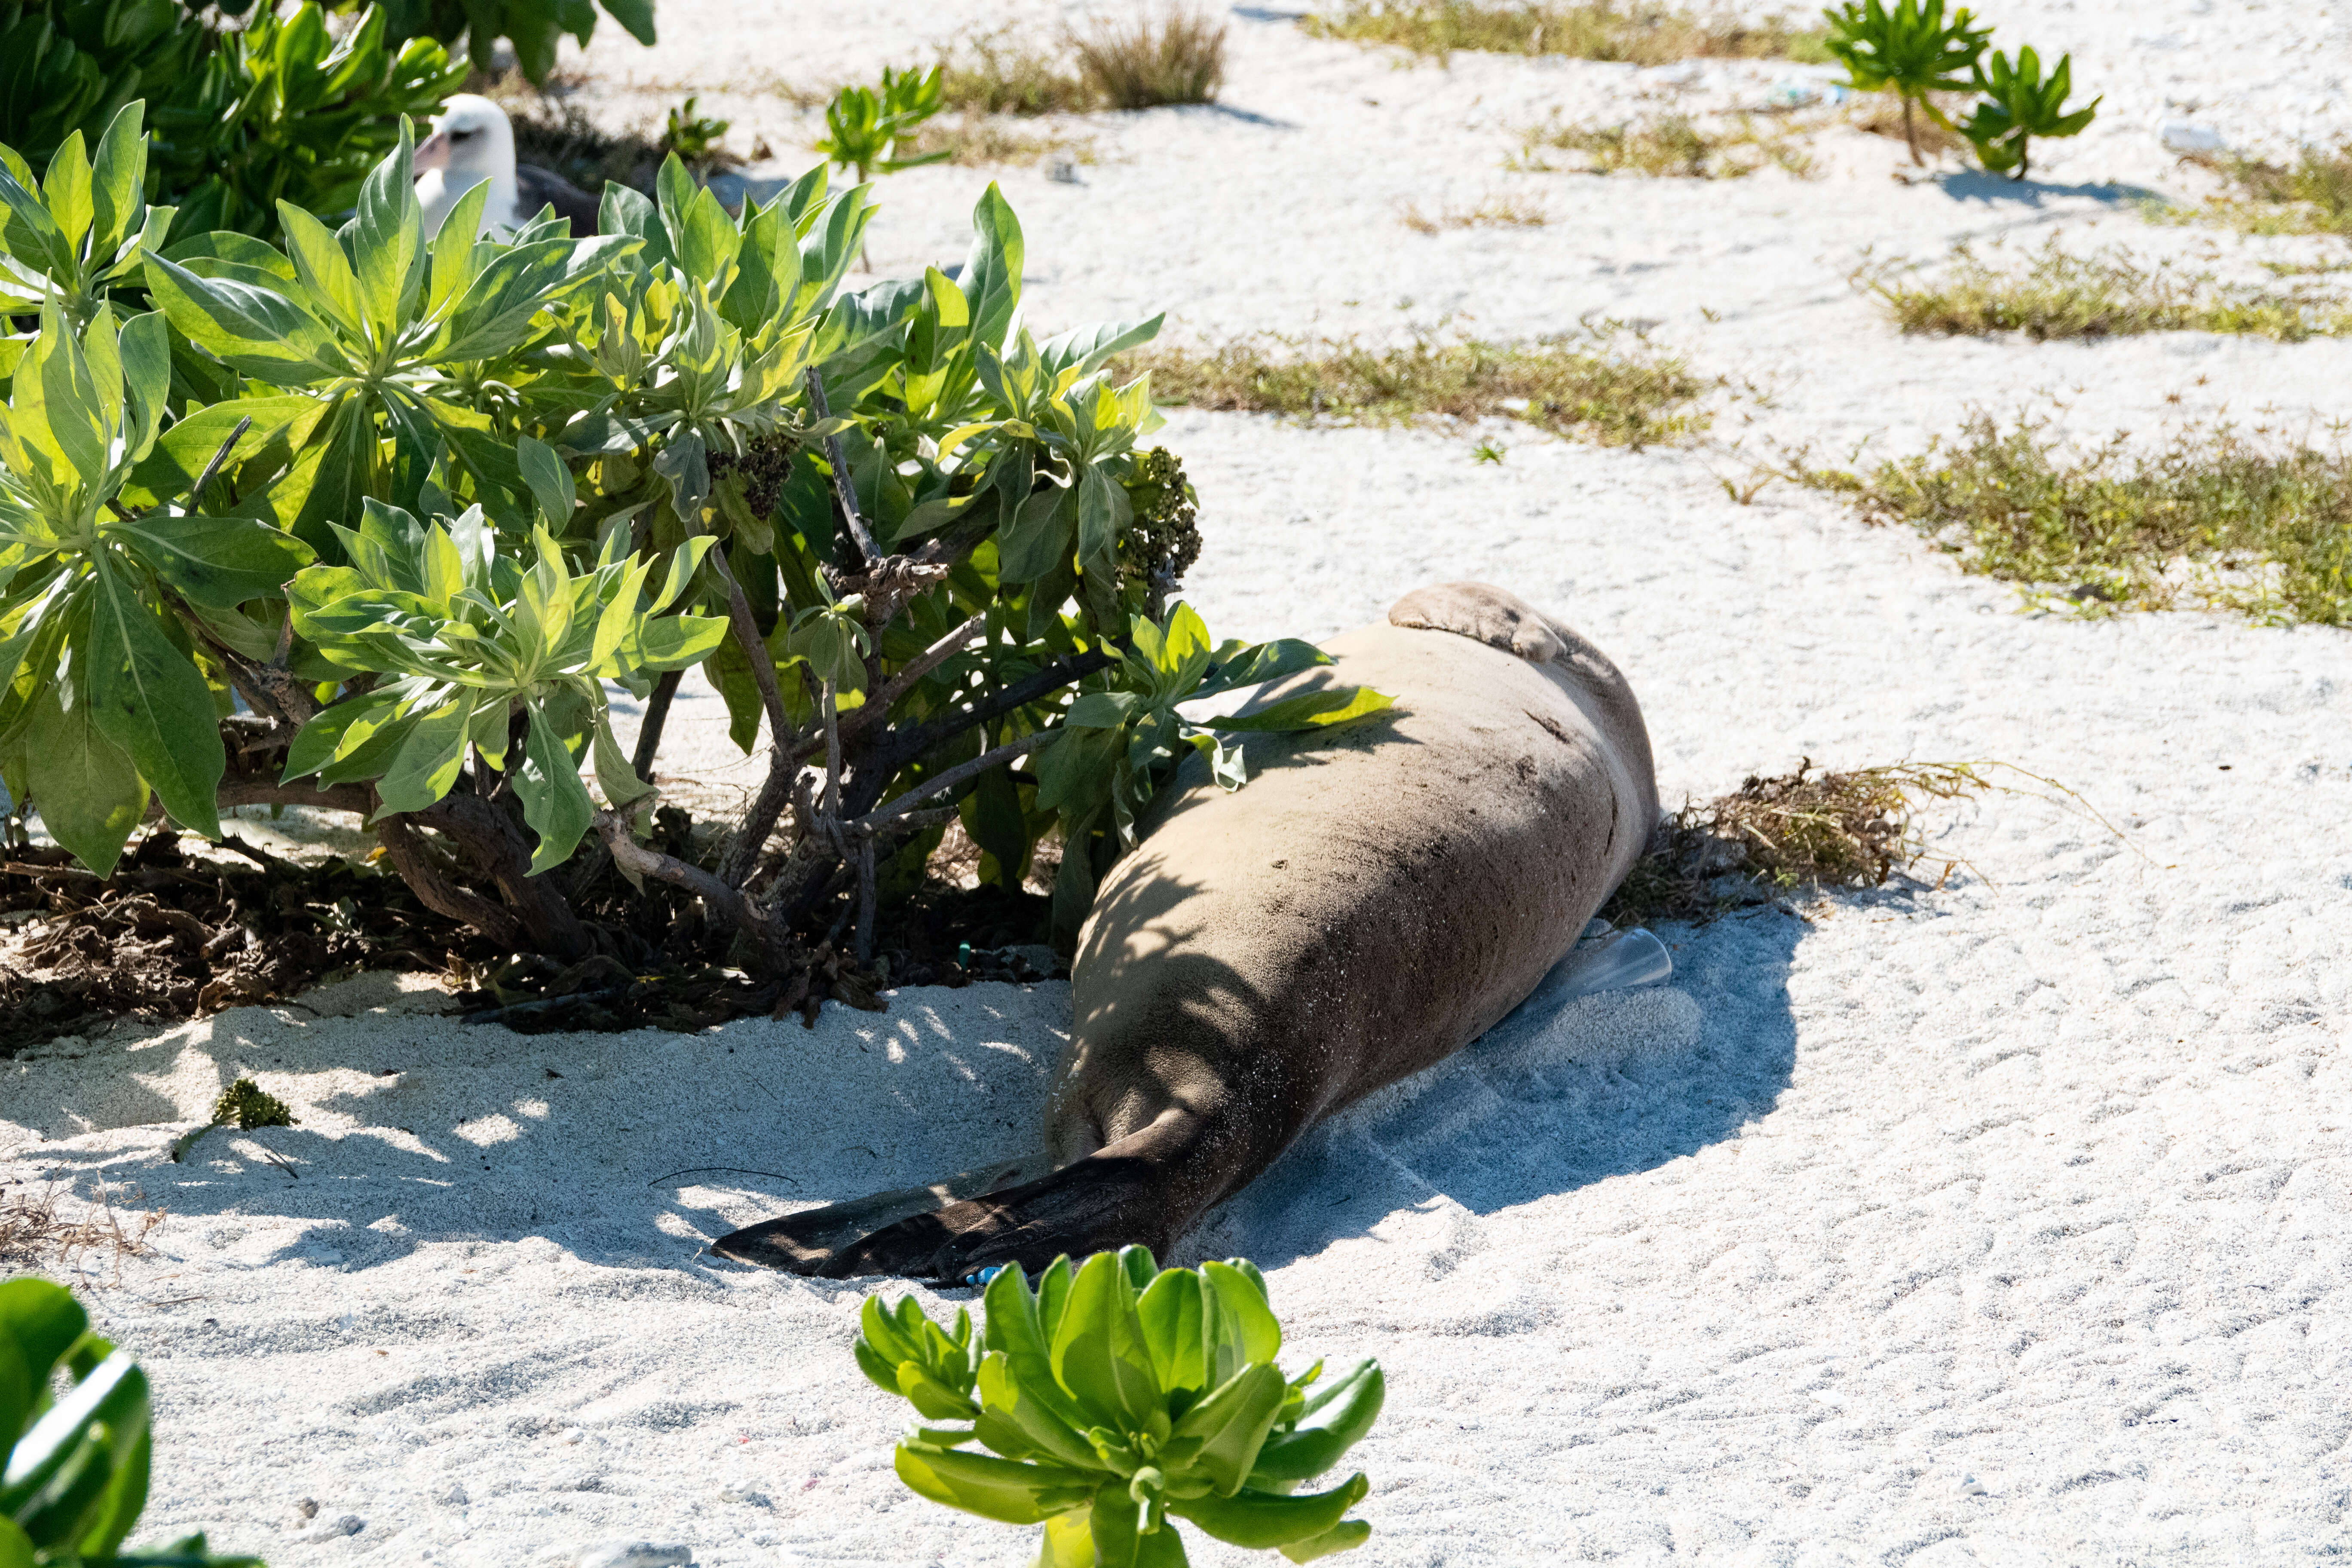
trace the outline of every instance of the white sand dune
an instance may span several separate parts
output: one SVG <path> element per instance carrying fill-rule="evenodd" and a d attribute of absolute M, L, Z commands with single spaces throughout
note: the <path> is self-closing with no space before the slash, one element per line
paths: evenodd
<path fill-rule="evenodd" d="M 1773 403 L 1733 405 L 1708 450 L 1601 451 L 1497 426 L 1506 461 L 1474 465 L 1466 434 L 1332 429 L 1180 412 L 1168 431 L 1202 490 L 1208 550 L 1189 591 L 1219 635 L 1335 632 L 1432 577 L 1503 582 L 1593 634 L 1643 694 L 1670 801 L 1795 764 L 1994 757 L 2074 787 L 2120 835 L 2062 800 L 1995 794 L 1937 821 L 1950 882 L 1667 931 L 1679 969 L 1670 989 L 1593 999 L 1379 1097 L 1314 1136 L 1187 1243 L 1186 1258 L 1245 1253 L 1265 1264 L 1297 1358 L 1378 1354 L 1390 1373 L 1389 1413 L 1362 1447 L 1370 1564 L 2302 1563 L 2352 1545 L 2352 1091 L 2344 952 L 2352 935 L 2352 639 L 2187 612 L 2088 621 L 2037 615 L 1917 542 L 1779 487 L 1742 508 L 1717 484 L 1740 437 L 1903 449 L 2047 388 L 2088 436 L 2197 408 L 2352 416 L 2352 349 L 2173 334 L 2084 346 L 1898 341 L 1843 281 L 1866 246 L 1923 257 L 2002 232 L 2186 255 L 2210 234 L 2147 227 L 2094 183 L 2177 184 L 2150 125 L 2189 112 L 2247 142 L 2345 132 L 2340 9 L 2084 3 L 2001 5 L 2002 42 L 2074 49 L 2078 84 L 2110 95 L 2095 132 L 2051 152 L 2040 189 L 1894 184 L 1885 145 L 1840 144 L 1825 179 L 1708 184 L 1503 175 L 1508 126 L 1549 108 L 1622 105 L 1639 84 L 1626 68 L 1461 58 L 1448 74 L 1303 38 L 1267 10 L 1236 10 L 1229 107 L 1118 121 L 1080 186 L 1003 175 L 1028 230 L 1032 311 L 1046 325 L 1169 306 L 1187 337 L 1273 329 L 1390 333 L 1460 311 L 1494 337 L 1566 329 L 1587 312 L 1648 317 L 1704 371 L 1769 381 Z M 156 1249 L 89 1299 L 157 1380 L 163 1447 L 150 1524 L 204 1527 L 278 1563 L 558 1562 L 614 1541 L 685 1544 L 701 1564 L 1019 1564 L 1027 1535 L 919 1502 L 887 1468 L 904 1410 L 859 1378 L 847 1352 L 861 1289 L 759 1274 L 699 1255 L 701 1240 L 755 1216 L 958 1170 L 1026 1144 L 1068 1012 L 1066 987 L 901 991 L 891 1010 L 680 1036 L 525 1037 L 459 1026 L 382 977 L 146 1037 L 57 1042 L 0 1069 L 0 1180 L 129 1184 L 168 1210 Z M 717 89 L 755 69 L 810 81 L 912 54 L 950 23 L 910 0 L 859 9 L 666 0 L 658 52 L 595 44 L 598 68 Z M 932 168 L 890 181 L 874 257 L 886 271 L 952 257 L 982 172 Z M 300 1127 L 207 1139 L 178 1167 L 164 1150 L 240 1072 L 293 1101 Z M 1549 227 L 1420 237 L 1395 217 L 1508 184 L 1552 204 Z M 715 90 L 705 100 L 782 144 L 808 125 L 773 100 Z M 2221 266 L 2307 249 L 2223 243 Z"/>

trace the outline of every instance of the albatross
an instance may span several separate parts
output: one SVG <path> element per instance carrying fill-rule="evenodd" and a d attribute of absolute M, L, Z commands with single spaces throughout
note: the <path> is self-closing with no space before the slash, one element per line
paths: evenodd
<path fill-rule="evenodd" d="M 510 235 L 549 206 L 569 222 L 574 237 L 594 236 L 598 227 L 599 200 L 551 172 L 531 165 L 517 165 L 512 127 L 505 111 L 495 101 L 474 94 L 457 94 L 447 100 L 429 135 L 415 150 L 414 166 L 420 173 L 415 186 L 429 234 L 436 234 L 459 200 L 475 186 L 486 183 L 490 186 L 480 218 L 484 235 Z"/>

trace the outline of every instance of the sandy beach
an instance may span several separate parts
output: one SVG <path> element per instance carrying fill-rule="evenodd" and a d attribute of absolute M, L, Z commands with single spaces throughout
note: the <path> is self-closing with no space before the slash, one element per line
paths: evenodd
<path fill-rule="evenodd" d="M 2126 247 L 2237 274 L 2335 243 L 2147 224 L 2133 193 L 2208 190 L 2158 143 L 2160 122 L 2191 119 L 2254 151 L 2352 134 L 2352 6 L 2005 3 L 1995 45 L 2074 52 L 2077 92 L 2107 95 L 2093 130 L 2037 157 L 2035 183 L 1897 180 L 1901 144 L 1825 124 L 1814 177 L 1701 182 L 1507 172 L 1519 126 L 1680 101 L 1759 101 L 1790 67 L 1713 64 L 1682 85 L 1630 67 L 1459 55 L 1448 70 L 1302 36 L 1282 8 L 1236 6 L 1221 104 L 1094 117 L 1076 184 L 1034 168 L 927 167 L 886 180 L 871 256 L 884 276 L 961 258 L 971 202 L 997 178 L 1027 231 L 1029 318 L 1044 329 L 1167 309 L 1175 342 L 1273 331 L 1393 340 L 1426 329 L 1517 340 L 1613 317 L 1722 381 L 1713 430 L 1692 446 L 1604 450 L 1508 423 L 1399 431 L 1171 409 L 1165 433 L 1200 490 L 1205 551 L 1184 592 L 1218 636 L 1331 635 L 1436 578 L 1499 582 L 1591 635 L 1641 694 L 1670 805 L 1813 762 L 1998 761 L 2018 786 L 1932 812 L 1926 882 L 1661 931 L 1675 978 L 1517 1023 L 1321 1129 L 1164 1262 L 1244 1255 L 1265 1267 L 1294 1362 L 1381 1358 L 1388 1411 L 1351 1459 L 1371 1477 L 1362 1564 L 2289 1563 L 2352 1547 L 2352 637 L 2192 610 L 2093 618 L 2039 611 L 1916 538 L 1786 484 L 1727 494 L 1772 451 L 1908 453 L 1982 409 L 2042 411 L 2085 441 L 2214 412 L 2300 434 L 2352 415 L 2352 344 L 2167 332 L 2087 344 L 1901 338 L 1848 278 L 1874 258 L 1941 262 L 1953 244 Z M 429 984 L 372 974 L 287 1005 L 46 1044 L 0 1070 L 0 1188 L 163 1210 L 142 1258 L 85 1257 L 92 1313 L 155 1380 L 161 1453 L 143 1534 L 196 1529 L 283 1568 L 339 1564 L 1024 1564 L 1034 1537 L 917 1500 L 888 1468 L 906 1408 L 864 1382 L 847 1348 L 867 1289 L 770 1275 L 704 1255 L 705 1240 L 760 1216 L 936 1177 L 1028 1146 L 1070 1015 L 1066 984 L 900 989 L 888 1010 L 674 1033 L 523 1036 L 457 1023 Z M 798 172 L 818 124 L 772 89 L 860 75 L 1041 6 L 662 0 L 663 45 L 642 51 L 608 26 L 584 56 L 588 99 L 617 122 L 690 91 L 779 154 L 748 178 Z M 300 1125 L 172 1145 L 243 1074 L 289 1102 Z M 1417 234 L 1398 216 L 1505 192 L 1546 207 L 1545 226 Z M 734 767 L 717 698 L 688 693 L 671 750 L 719 790 Z M 1245 1560 L 1195 1535 L 1194 1563 Z"/>

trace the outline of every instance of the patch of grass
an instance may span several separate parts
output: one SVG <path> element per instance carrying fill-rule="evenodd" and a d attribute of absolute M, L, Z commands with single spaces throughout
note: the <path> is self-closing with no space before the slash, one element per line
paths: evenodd
<path fill-rule="evenodd" d="M 1696 434 L 1710 422 L 1699 401 L 1715 384 L 1695 374 L 1681 359 L 1636 341 L 1632 350 L 1617 350 L 1607 331 L 1508 344 L 1419 336 L 1408 346 L 1376 349 L 1351 340 L 1314 342 L 1283 337 L 1240 338 L 1204 352 L 1164 347 L 1130 357 L 1128 369 L 1150 371 L 1154 395 L 1163 402 L 1221 410 L 1264 412 L 1381 424 L 1508 416 L 1556 434 L 1636 448 Z"/>
<path fill-rule="evenodd" d="M 1916 829 L 1916 810 L 1922 801 L 1953 799 L 1996 787 L 1983 763 L 1903 763 L 1843 772 L 1817 772 L 1808 757 L 1795 773 L 1747 779 L 1738 790 L 1705 804 L 1691 802 L 1662 821 L 1648 852 L 1600 913 L 1618 926 L 1669 921 L 1702 922 L 1738 909 L 1774 903 L 1792 895 L 1816 896 L 1827 889 L 1881 886 L 1927 857 L 1927 844 Z M 1935 885 L 1939 886 L 1959 861 L 1946 862 Z"/>
<path fill-rule="evenodd" d="M 1424 214 L 1416 204 L 1407 203 L 1400 211 L 1400 222 L 1417 233 L 1434 235 L 1451 228 L 1543 226 L 1549 222 L 1549 214 L 1538 205 L 1528 203 L 1513 195 L 1490 196 L 1469 207 L 1448 206 L 1433 215 Z"/>
<path fill-rule="evenodd" d="M 1312 37 L 1401 47 L 1418 57 L 1444 61 L 1454 50 L 1569 57 L 1648 66 L 1696 58 L 1788 58 L 1811 64 L 1828 61 L 1821 30 L 1798 26 L 1780 16 L 1746 22 L 1722 10 L 1702 13 L 1649 0 L 1621 5 L 1614 0 L 1584 0 L 1571 4 L 1489 5 L 1472 0 L 1348 0 L 1339 8 L 1302 17 L 1299 26 Z"/>
<path fill-rule="evenodd" d="M 2256 335 L 2289 342 L 2352 331 L 2352 311 L 2341 299 L 2299 287 L 2284 292 L 2221 282 L 2210 272 L 2185 272 L 2166 262 L 2142 266 L 2116 249 L 2080 257 L 2058 249 L 2053 241 L 2021 269 L 1995 268 L 1964 246 L 1955 248 L 1951 266 L 1937 278 L 1921 280 L 1898 276 L 1899 263 L 1858 271 L 1853 281 L 1879 298 L 1890 317 L 1906 333 L 1986 334 L 2020 331 L 2039 342 L 2185 330 Z"/>
<path fill-rule="evenodd" d="M 1147 10 L 1126 19 L 1104 18 L 1048 36 L 1003 28 L 969 39 L 943 58 L 942 96 L 947 106 L 971 114 L 1035 116 L 1213 101 L 1223 86 L 1226 27 L 1207 12 L 1178 5 L 1156 14 Z"/>
<path fill-rule="evenodd" d="M 1564 152 L 1580 154 L 1582 161 L 1568 171 L 1603 174 L 1624 172 L 1653 177 L 1714 179 L 1742 178 L 1770 165 L 1801 178 L 1810 175 L 1813 163 L 1798 133 L 1789 127 L 1768 123 L 1761 131 L 1750 117 L 1742 115 L 1727 127 L 1706 123 L 1679 112 L 1643 121 L 1605 125 L 1549 123 L 1524 132 L 1522 151 L 1508 164 L 1514 169 L 1537 172 L 1563 172 L 1549 154 Z"/>
<path fill-rule="evenodd" d="M 942 58 L 942 98 L 948 107 L 971 114 L 1034 116 L 1089 111 L 1102 103 L 1098 90 L 1085 79 L 1066 38 L 1045 41 L 1006 28 L 966 39 L 957 50 Z"/>
<path fill-rule="evenodd" d="M 2235 187 L 2228 194 L 2213 195 L 2195 205 L 2155 202 L 2143 209 L 2153 221 L 2167 223 L 2217 223 L 2242 233 L 2260 235 L 2329 234 L 2352 237 L 2352 142 L 2330 148 L 2305 147 L 2291 166 L 2235 154 L 2194 154 L 2183 160 L 2216 173 Z"/>
<path fill-rule="evenodd" d="M 1085 77 L 1114 109 L 1137 110 L 1172 104 L 1201 104 L 1213 101 L 1223 87 L 1227 28 L 1206 10 L 1177 6 L 1156 17 L 1145 13 L 1125 21 L 1105 18 L 1071 36 L 1071 44 Z"/>
<path fill-rule="evenodd" d="M 1003 116 L 976 116 L 948 123 L 933 121 L 921 127 L 912 145 L 915 156 L 943 150 L 949 153 L 948 163 L 963 166 L 1029 166 L 1057 156 L 1077 164 L 1093 164 L 1098 161 L 1094 139 L 1047 128 L 1031 131 Z"/>
<path fill-rule="evenodd" d="M 1963 568 L 2026 586 L 2039 602 L 2094 613 L 2203 605 L 2273 620 L 2352 626 L 2352 458 L 2342 451 L 2273 444 L 2227 424 L 2188 426 L 2155 450 L 2127 450 L 2122 434 L 2086 454 L 2073 452 L 2043 422 L 2021 417 L 2010 427 L 1978 411 L 1955 437 L 1917 456 L 1885 462 L 1866 474 L 1799 468 L 1793 478 L 1848 496 L 1869 521 L 1907 523 L 1958 557 Z"/>

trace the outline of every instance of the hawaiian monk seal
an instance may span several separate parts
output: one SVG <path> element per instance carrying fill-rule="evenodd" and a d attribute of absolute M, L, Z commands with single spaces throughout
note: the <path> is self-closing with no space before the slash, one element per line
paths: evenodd
<path fill-rule="evenodd" d="M 1586 639 L 1499 587 L 1455 583 L 1408 594 L 1379 622 L 1329 641 L 1335 664 L 1273 684 L 1255 701 L 1267 703 L 1315 684 L 1368 685 L 1397 699 L 1389 715 L 1318 734 L 1254 738 L 1247 785 L 1230 794 L 1186 773 L 1145 821 L 1140 844 L 1108 875 L 1081 936 L 1072 977 L 1075 1029 L 1048 1111 L 1047 1150 L 949 1181 L 767 1221 L 720 1238 L 713 1250 L 742 1260 L 825 1277 L 886 1273 L 954 1282 L 989 1263 L 1043 1264 L 1134 1242 L 1164 1251 L 1213 1205 L 1244 1187 L 1307 1129 L 1368 1093 L 1443 1060 L 1503 1018 L 1560 958 L 1643 850 L 1659 814 L 1649 740 L 1633 694 L 1620 671 Z"/>

